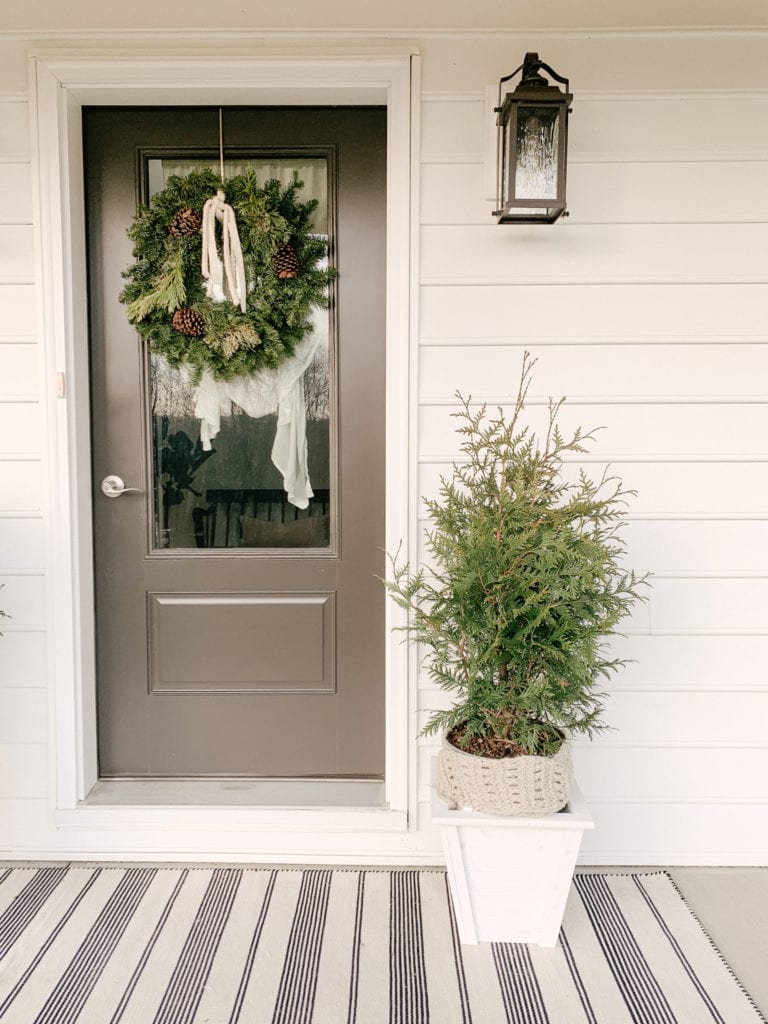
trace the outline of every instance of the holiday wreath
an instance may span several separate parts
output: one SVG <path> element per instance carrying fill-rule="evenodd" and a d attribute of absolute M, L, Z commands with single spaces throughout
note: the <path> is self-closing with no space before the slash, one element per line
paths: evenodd
<path fill-rule="evenodd" d="M 173 367 L 185 365 L 191 369 L 193 382 L 198 383 L 207 368 L 220 381 L 279 366 L 311 330 L 309 314 L 312 307 L 328 305 L 328 286 L 336 271 L 319 266 L 328 249 L 328 242 L 310 231 L 316 200 L 301 201 L 298 194 L 303 184 L 297 180 L 284 187 L 276 179 L 259 186 L 253 172 L 223 180 L 211 170 L 196 170 L 182 177 L 170 176 L 164 190 L 153 196 L 151 207 L 141 207 L 127 233 L 134 243 L 135 263 L 123 274 L 128 282 L 119 298 L 127 307 L 128 318 L 155 353 L 162 354 Z M 212 259 L 231 276 L 228 228 L 234 236 L 242 284 L 227 295 L 220 288 L 215 295 L 203 275 L 206 259 Z M 206 207 L 216 195 L 220 231 Z M 206 253 L 205 234 L 209 237 L 213 255 Z"/>

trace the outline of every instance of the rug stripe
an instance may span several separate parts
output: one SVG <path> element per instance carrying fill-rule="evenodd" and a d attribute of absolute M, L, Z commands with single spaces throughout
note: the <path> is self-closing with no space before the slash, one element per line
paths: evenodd
<path fill-rule="evenodd" d="M 641 881 L 639 876 L 632 875 L 633 881 L 670 944 L 681 964 L 714 1020 L 718 1024 L 727 1024 L 707 992 L 679 944 L 667 925 Z"/>
<path fill-rule="evenodd" d="M 188 876 L 188 870 L 184 868 L 181 872 L 172 892 L 164 905 L 163 910 L 146 943 L 136 966 L 133 971 L 110 1020 L 109 1024 L 118 1024 L 122 1019 L 129 1002 L 139 982 L 162 931 L 170 915 L 177 898 Z"/>
<path fill-rule="evenodd" d="M 58 983 L 49 996 L 35 1019 L 35 1024 L 70 1024 L 76 1020 L 98 980 L 124 930 L 156 874 L 154 868 L 135 871 L 127 871 L 107 901 L 75 953 Z"/>
<path fill-rule="evenodd" d="M 583 981 L 564 928 L 561 928 L 559 940 L 565 959 L 583 1008 L 585 1017 L 589 1024 L 599 1024 L 594 1012 L 591 1002 Z"/>
<path fill-rule="evenodd" d="M 250 942 L 245 964 L 240 979 L 232 1010 L 229 1019 L 229 1024 L 238 1024 L 247 987 L 250 980 L 254 962 L 261 938 L 266 918 L 270 905 L 277 877 L 277 871 L 273 870 L 270 874 L 267 888 Z"/>
<path fill-rule="evenodd" d="M 419 873 L 415 871 L 396 871 L 391 873 L 390 946 L 390 1024 L 429 1024 L 429 1013 L 420 900 Z"/>
<path fill-rule="evenodd" d="M 304 871 L 273 1016 L 273 1024 L 307 1024 L 311 1021 L 317 983 L 320 957 L 330 892 L 332 871 L 327 870 Z"/>
<path fill-rule="evenodd" d="M 31 976 L 38 968 L 62 931 L 69 922 L 91 889 L 100 877 L 102 869 L 99 868 L 89 875 L 81 889 L 45 939 L 40 944 L 36 953 L 14 985 L 0 1004 L 0 1017 L 4 1016 L 15 1001 Z"/>
<path fill-rule="evenodd" d="M 347 1024 L 356 1024 L 359 990 L 360 968 L 360 954 L 366 873 L 362 870 L 359 874 L 356 902 L 350 981 L 348 1003 Z"/>
<path fill-rule="evenodd" d="M 184 945 L 154 1019 L 154 1024 L 187 1024 L 193 1020 L 239 886 L 242 874 L 241 870 L 224 868 L 215 870 L 207 888 L 191 930 Z"/>
<path fill-rule="evenodd" d="M 67 875 L 67 868 L 48 868 L 38 870 L 22 890 L 15 897 L 0 917 L 0 959 L 4 958 L 11 948 L 46 902 L 51 894 Z"/>
<path fill-rule="evenodd" d="M 493 943 L 492 948 L 498 978 L 502 991 L 509 1024 L 550 1024 L 543 1002 L 537 979 L 530 960 L 530 956 L 525 946 L 508 943 Z"/>
<path fill-rule="evenodd" d="M 578 892 L 589 897 L 585 905 L 596 935 L 632 1018 L 638 1024 L 677 1024 L 677 1020 L 612 894 L 604 877 L 598 876 L 576 875 L 573 881 Z"/>
<path fill-rule="evenodd" d="M 450 894 L 447 874 L 445 878 L 446 898 L 448 904 L 454 962 L 454 968 L 456 973 L 462 1016 L 462 1024 L 472 1024 L 472 1018 L 469 1001 L 464 964 L 453 904 Z"/>

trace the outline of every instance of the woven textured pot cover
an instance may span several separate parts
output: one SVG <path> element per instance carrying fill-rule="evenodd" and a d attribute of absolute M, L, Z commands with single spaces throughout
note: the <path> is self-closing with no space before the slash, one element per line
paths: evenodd
<path fill-rule="evenodd" d="M 570 745 L 566 740 L 554 756 L 523 755 L 510 758 L 489 758 L 463 752 L 452 745 L 444 737 L 439 755 L 438 792 L 443 799 L 458 807 L 470 807 L 475 811 L 514 816 L 543 816 L 557 812 L 567 804 L 572 773 Z"/>

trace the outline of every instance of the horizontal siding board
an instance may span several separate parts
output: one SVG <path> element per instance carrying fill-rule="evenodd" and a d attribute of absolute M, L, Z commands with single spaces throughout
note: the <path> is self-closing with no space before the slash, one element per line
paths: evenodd
<path fill-rule="evenodd" d="M 763 186 L 768 177 L 768 164 L 764 161 L 697 162 L 571 163 L 568 169 L 568 194 L 569 226 L 584 224 L 637 223 L 645 224 L 762 222 L 768 220 L 768 190 Z M 421 221 L 428 224 L 490 224 L 494 201 L 485 195 L 485 174 L 483 165 L 475 164 L 424 164 L 421 170 Z"/>
<path fill-rule="evenodd" d="M 569 127 L 569 155 L 573 161 L 606 159 L 623 161 L 656 160 L 674 161 L 728 158 L 737 153 L 742 157 L 761 157 L 768 153 L 768 95 L 706 97 L 700 100 L 680 96 L 634 99 L 619 96 L 579 100 L 577 94 Z M 422 161 L 445 160 L 452 156 L 481 161 L 485 158 L 486 137 L 493 132 L 493 113 L 483 99 L 473 100 L 438 100 L 422 104 Z"/>
<path fill-rule="evenodd" d="M 0 99 L 0 158 L 4 156 L 16 156 L 28 154 L 30 147 L 29 143 L 28 106 L 26 102 L 4 100 Z"/>
<path fill-rule="evenodd" d="M 34 286 L 27 284 L 4 284 L 0 283 L 0 337 L 6 337 L 10 338 L 32 336 L 35 332 L 35 295 Z"/>
<path fill-rule="evenodd" d="M 550 285 L 545 288 L 535 286 L 475 285 L 459 288 L 450 285 L 423 287 L 420 296 L 420 322 L 422 338 L 519 339 L 532 342 L 539 337 L 603 338 L 618 340 L 640 337 L 665 341 L 677 338 L 766 336 L 767 285 L 693 285 L 679 286 L 638 284 L 634 285 Z"/>
<path fill-rule="evenodd" d="M 426 161 L 449 157 L 482 161 L 484 153 L 486 122 L 486 108 L 481 98 L 476 101 L 454 101 L 446 103 L 435 102 L 423 103 L 421 111 L 421 160 Z"/>
<path fill-rule="evenodd" d="M 702 861 L 722 864 L 739 863 L 741 858 L 757 863 L 765 863 L 765 851 L 768 847 L 768 818 L 763 809 L 754 806 L 723 803 L 707 806 L 693 804 L 623 803 L 619 800 L 609 804 L 593 804 L 590 809 L 595 819 L 595 829 L 585 833 L 579 859 L 582 864 L 590 864 L 592 856 L 600 863 L 697 863 Z"/>
<path fill-rule="evenodd" d="M 46 681 L 46 636 L 41 633 L 27 633 L 8 631 L 9 621 L 4 619 L 0 625 L 3 635 L 0 645 L 0 687 L 37 687 L 44 686 Z M 0 607 L 6 608 L 6 590 L 0 590 Z"/>
<path fill-rule="evenodd" d="M 32 279 L 34 272 L 33 245 L 33 233 L 31 225 L 0 225 L 0 280 L 21 278 Z"/>
<path fill-rule="evenodd" d="M 604 721 L 615 731 L 605 734 L 603 738 L 612 745 L 628 743 L 734 743 L 764 743 L 768 752 L 768 739 L 765 728 L 768 717 L 768 692 L 746 692 L 726 698 L 721 693 L 699 692 L 692 697 L 689 693 L 671 692 L 627 692 L 613 691 L 606 700 Z"/>
<path fill-rule="evenodd" d="M 643 685 L 705 687 L 710 686 L 722 688 L 725 692 L 751 686 L 768 688 L 768 630 L 766 635 L 649 635 L 617 637 L 611 641 L 610 650 L 613 655 L 627 661 L 614 678 L 618 685 L 630 687 Z"/>
<path fill-rule="evenodd" d="M 0 454 L 39 454 L 42 446 L 41 429 L 41 412 L 37 403 L 20 403 L 9 402 L 0 404 Z"/>
<path fill-rule="evenodd" d="M 46 748 L 45 744 L 9 745 L 0 745 L 0 798 L 36 798 L 45 797 L 47 793 L 47 765 Z"/>
<path fill-rule="evenodd" d="M 0 744 L 38 744 L 46 742 L 47 730 L 47 693 L 41 689 L 0 689 Z"/>
<path fill-rule="evenodd" d="M 768 404 L 743 405 L 735 403 L 712 405 L 564 405 L 557 420 L 564 434 L 581 427 L 585 430 L 601 428 L 592 449 L 596 454 L 609 453 L 618 457 L 653 452 L 674 452 L 680 455 L 692 455 L 700 452 L 736 456 L 764 454 L 768 446 Z M 455 409 L 450 406 L 421 407 L 419 446 L 421 456 L 445 456 L 452 459 L 459 454 L 460 439 L 456 432 Z M 547 409 L 541 406 L 528 409 L 524 422 L 530 424 L 541 437 L 546 429 Z"/>
<path fill-rule="evenodd" d="M 424 281 L 523 283 L 527 281 L 649 281 L 654 282 L 767 280 L 768 272 L 764 255 L 768 247 L 768 224 L 672 224 L 577 225 L 565 223 L 545 232 L 537 225 L 516 226 L 514 230 L 501 230 L 497 225 L 424 226 L 421 231 L 421 274 Z"/>
<path fill-rule="evenodd" d="M 765 780 L 768 775 L 768 749 L 751 748 L 743 749 L 718 748 L 700 749 L 627 749 L 618 751 L 593 745 L 574 749 L 574 765 L 575 775 L 588 802 L 593 799 L 723 800 L 727 802 L 737 796 L 742 800 L 768 801 Z M 725 695 L 720 695 L 724 705 L 728 699 Z"/>
<path fill-rule="evenodd" d="M 609 463 L 589 463 L 583 467 L 592 479 L 598 480 L 605 471 L 617 476 L 629 487 L 638 493 L 629 501 L 632 515 L 672 515 L 684 517 L 688 515 L 767 515 L 768 511 L 768 463 L 649 462 L 616 462 Z M 451 463 L 423 464 L 419 467 L 418 492 L 422 497 L 437 497 L 441 476 L 450 478 Z M 578 464 L 568 464 L 564 476 L 574 480 L 579 468 Z"/>
<path fill-rule="evenodd" d="M 43 539 L 43 522 L 38 518 L 11 518 L 0 516 L 0 568 L 5 569 L 44 569 Z"/>
<path fill-rule="evenodd" d="M 768 580 L 743 578 L 739 579 L 666 579 L 658 578 L 653 580 L 648 605 L 652 631 L 689 631 L 716 632 L 720 630 L 740 630 L 768 632 Z"/>
<path fill-rule="evenodd" d="M 419 381 L 422 400 L 452 395 L 458 386 L 478 401 L 487 395 L 495 397 L 516 393 L 524 350 L 539 360 L 534 371 L 531 396 L 567 396 L 571 399 L 582 396 L 667 398 L 671 397 L 742 396 L 768 396 L 768 343 L 761 344 L 654 345 L 640 344 L 611 345 L 567 344 L 540 346 L 511 343 L 507 345 L 429 346 L 421 349 Z"/>
<path fill-rule="evenodd" d="M 611 729 L 593 741 L 596 746 L 606 742 L 612 748 L 626 745 L 725 744 L 764 744 L 768 764 L 768 738 L 764 726 L 768 718 L 768 692 L 745 692 L 728 696 L 715 692 L 699 692 L 694 695 L 685 692 L 667 691 L 630 692 L 615 689 L 606 696 L 603 722 Z M 419 713 L 419 726 L 423 727 L 428 716 L 427 711 Z M 442 694 L 429 705 L 439 706 Z"/>
<path fill-rule="evenodd" d="M 43 489 L 43 470 L 42 463 L 29 461 L 20 462 L 8 461 L 0 461 L 0 512 L 28 509 L 40 509 Z"/>
<path fill-rule="evenodd" d="M 33 395 L 38 391 L 38 376 L 37 353 L 36 347 L 31 344 L 0 344 L 0 396 Z"/>
<path fill-rule="evenodd" d="M 4 609 L 12 618 L 3 620 L 2 631 L 7 635 L 16 630 L 41 629 L 45 626 L 45 589 L 43 576 L 20 576 L 7 573 L 0 576 L 0 597 Z"/>
<path fill-rule="evenodd" d="M 29 163 L 0 163 L 0 224 L 30 224 L 32 220 L 32 200 L 31 167 Z"/>
<path fill-rule="evenodd" d="M 637 569 L 657 572 L 694 573 L 716 572 L 734 574 L 741 572 L 768 573 L 768 521 L 726 522 L 688 521 L 658 522 L 634 521 L 627 525 L 624 534 L 627 547 L 627 563 Z M 763 473 L 768 472 L 768 466 L 762 466 Z M 768 613 L 765 621 L 768 627 Z"/>

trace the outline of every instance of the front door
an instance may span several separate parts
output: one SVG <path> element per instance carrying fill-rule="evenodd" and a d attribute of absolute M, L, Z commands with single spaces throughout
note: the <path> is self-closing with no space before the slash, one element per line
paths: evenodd
<path fill-rule="evenodd" d="M 220 426 L 207 451 L 201 439 L 201 402 L 197 380 L 145 348 L 118 300 L 132 247 L 126 235 L 140 201 L 148 204 L 172 176 L 200 167 L 219 168 L 219 109 L 91 108 L 84 112 L 89 261 L 92 446 L 96 607 L 99 761 L 101 777 L 382 777 L 384 766 L 384 599 L 382 586 L 384 529 L 384 309 L 386 118 L 383 108 L 230 108 L 222 111 L 225 177 L 253 169 L 261 183 L 276 178 L 284 185 L 297 176 L 304 182 L 300 198 L 318 200 L 312 231 L 329 237 L 329 259 L 338 270 L 327 311 L 315 313 L 313 356 L 298 382 L 306 444 L 306 468 L 314 495 L 303 508 L 274 459 L 279 405 L 249 399 L 250 382 L 205 396 Z M 102 493 L 103 480 L 118 476 L 127 489 L 116 497 Z M 258 382 L 261 390 L 281 387 L 278 375 Z"/>

